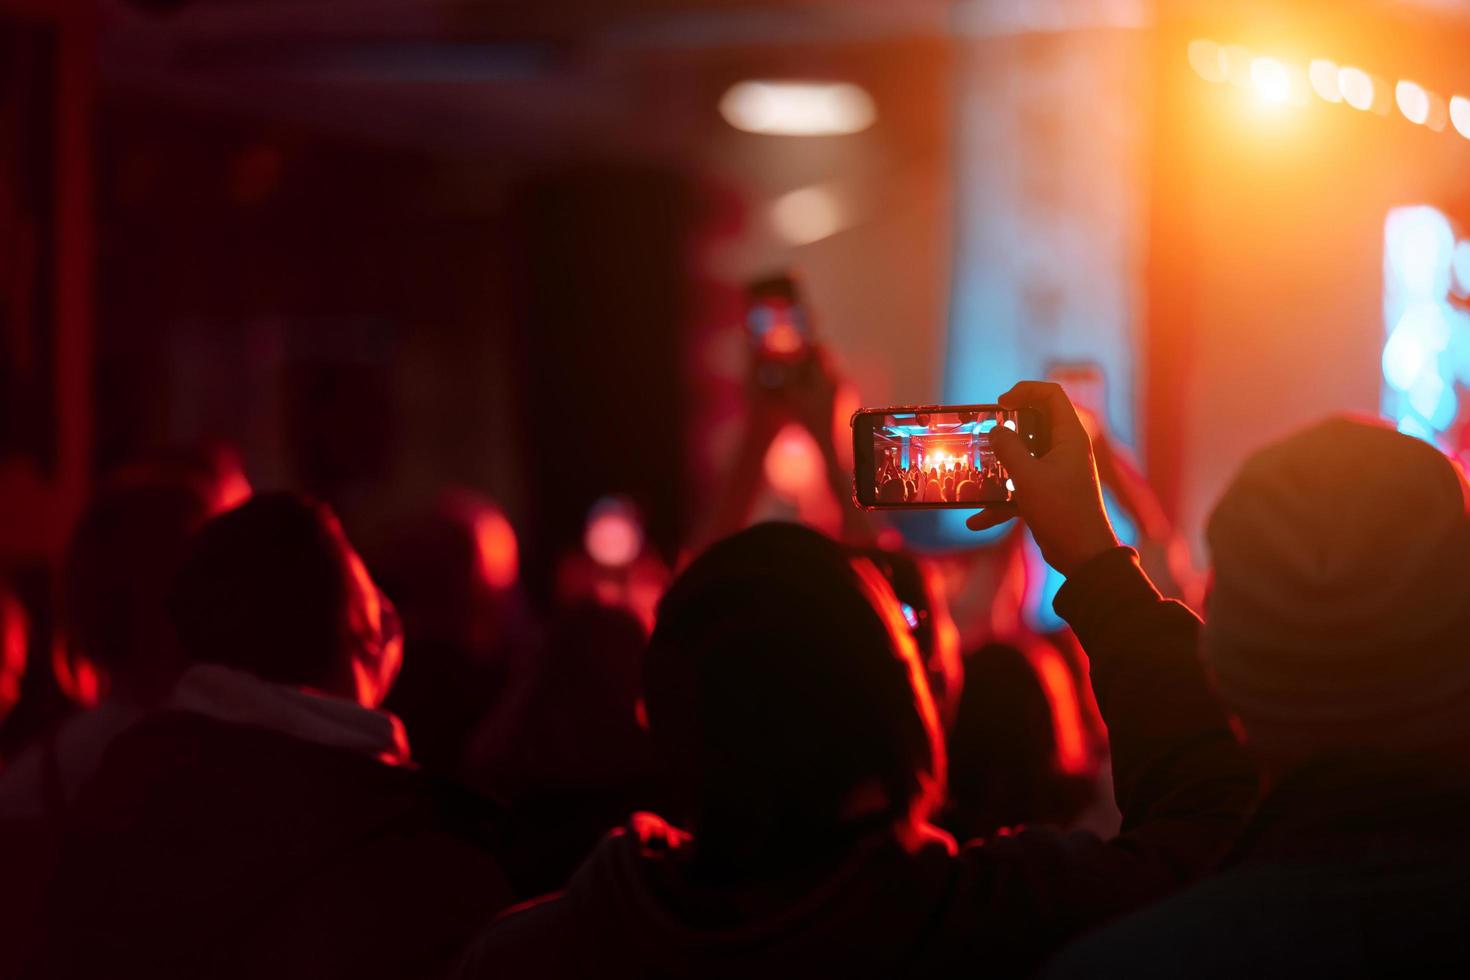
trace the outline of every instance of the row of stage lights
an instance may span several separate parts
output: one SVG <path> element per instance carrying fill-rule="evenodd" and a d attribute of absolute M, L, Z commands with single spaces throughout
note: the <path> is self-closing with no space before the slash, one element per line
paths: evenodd
<path fill-rule="evenodd" d="M 1447 99 L 1410 80 L 1398 80 L 1391 90 L 1387 81 L 1360 68 L 1315 58 L 1303 69 L 1300 65 L 1266 56 L 1257 55 L 1241 45 L 1221 45 L 1206 39 L 1195 39 L 1188 45 L 1188 60 L 1194 71 L 1209 82 L 1233 84 L 1253 91 L 1268 103 L 1305 105 L 1314 94 L 1326 102 L 1347 105 L 1354 109 L 1386 115 L 1394 104 L 1409 122 L 1442 132 L 1448 122 L 1465 138 L 1470 140 L 1470 98 L 1456 94 Z"/>

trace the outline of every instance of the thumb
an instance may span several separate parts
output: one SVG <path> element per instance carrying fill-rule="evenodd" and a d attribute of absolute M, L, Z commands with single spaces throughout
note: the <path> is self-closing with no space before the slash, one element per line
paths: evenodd
<path fill-rule="evenodd" d="M 1023 481 L 1031 468 L 1038 462 L 1030 453 L 1023 438 L 1017 433 L 1009 428 L 998 425 L 988 433 L 991 446 L 999 462 L 1016 478 Z"/>

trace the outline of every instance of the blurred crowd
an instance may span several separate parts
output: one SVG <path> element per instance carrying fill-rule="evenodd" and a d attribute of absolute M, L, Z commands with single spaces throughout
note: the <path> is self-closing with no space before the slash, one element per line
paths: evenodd
<path fill-rule="evenodd" d="M 1470 963 L 1463 935 L 1466 698 L 1470 539 L 1460 472 L 1432 447 L 1370 422 L 1335 418 L 1261 451 L 1239 472 L 1210 520 L 1213 584 L 1204 623 L 1186 604 L 1177 540 L 1127 456 L 1053 384 L 1019 383 L 1001 403 L 1041 410 L 1052 428 L 1049 452 L 1033 458 L 1014 433 L 996 430 L 993 466 L 880 474 L 879 502 L 978 502 L 1005 467 L 1015 499 L 977 507 L 971 528 L 1011 527 L 989 550 L 1001 570 L 959 614 L 967 564 L 923 556 L 848 503 L 849 479 L 832 444 L 832 378 L 824 366 L 810 382 L 758 397 L 726 491 L 672 568 L 643 538 L 635 505 L 613 497 L 590 514 L 583 550 L 564 557 L 553 603 L 533 604 L 518 579 L 518 535 L 492 500 L 453 489 L 358 552 L 328 505 L 297 493 L 253 490 L 235 454 L 219 448 L 146 460 L 107 475 L 75 528 L 58 578 L 55 634 L 38 643 L 23 604 L 0 591 L 0 824 L 0 976 L 287 977 L 1121 975 L 1372 975 Z M 840 530 L 750 521 L 768 434 L 792 419 L 811 430 L 844 511 Z M 1064 583 L 1053 604 L 1066 629 L 1025 628 L 1021 523 Z M 22 677 L 50 670 L 72 704 L 60 714 L 25 710 Z M 1140 531 L 1137 548 L 1121 545 L 1101 499 L 1105 490 Z"/>

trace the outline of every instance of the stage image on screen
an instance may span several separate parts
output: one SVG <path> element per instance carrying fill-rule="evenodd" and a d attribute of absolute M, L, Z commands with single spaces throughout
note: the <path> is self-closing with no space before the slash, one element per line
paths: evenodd
<path fill-rule="evenodd" d="M 948 505 L 979 504 L 1008 501 L 1014 488 L 1005 469 L 995 457 L 988 433 L 999 424 L 1017 430 L 1017 412 L 996 410 L 975 412 L 947 412 L 886 415 L 874 429 L 875 502 L 879 505 Z"/>

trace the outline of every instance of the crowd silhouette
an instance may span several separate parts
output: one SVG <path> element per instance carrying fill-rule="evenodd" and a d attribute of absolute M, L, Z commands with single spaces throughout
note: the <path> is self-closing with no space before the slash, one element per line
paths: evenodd
<path fill-rule="evenodd" d="M 911 553 L 846 513 L 842 540 L 793 522 L 740 523 L 749 501 L 724 501 L 653 613 L 588 572 L 552 608 L 535 611 L 515 579 L 514 536 L 493 502 L 455 490 L 360 556 L 327 504 L 293 492 L 252 492 L 236 465 L 176 456 L 123 469 L 104 482 L 75 529 L 61 574 L 53 662 L 36 663 L 24 604 L 0 591 L 0 719 L 19 702 L 25 672 L 52 670 L 75 707 L 0 763 L 0 977 L 440 977 L 1353 976 L 1445 974 L 1470 969 L 1462 816 L 1469 806 L 1470 524 L 1464 475 L 1435 448 L 1372 420 L 1332 418 L 1260 450 L 1238 471 L 1208 523 L 1213 582 L 1202 620 L 1115 535 L 1101 493 L 1116 465 L 1058 385 L 1022 381 L 999 399 L 1047 418 L 1050 448 L 1034 457 L 1013 430 L 993 429 L 984 461 L 878 468 L 880 503 L 975 503 L 975 531 L 1020 519 L 1063 584 L 1053 603 L 1071 638 L 1040 636 L 997 618 L 959 629 L 948 599 L 962 573 Z M 805 420 L 830 460 L 830 378 L 764 409 Z"/>

